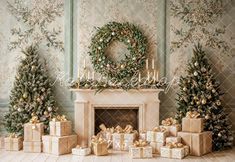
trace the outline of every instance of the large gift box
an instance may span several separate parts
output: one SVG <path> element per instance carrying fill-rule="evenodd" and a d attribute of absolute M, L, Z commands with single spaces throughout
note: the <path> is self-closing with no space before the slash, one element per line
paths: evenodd
<path fill-rule="evenodd" d="M 190 148 L 190 155 L 201 156 L 208 153 L 212 152 L 212 132 L 208 131 L 200 133 L 199 133 L 179 132 L 178 134 L 182 139 L 182 143 L 188 145 Z"/>
<path fill-rule="evenodd" d="M 42 142 L 34 141 L 29 141 L 31 142 L 25 141 L 23 143 L 23 148 L 24 152 L 33 152 L 38 153 L 42 152 Z"/>
<path fill-rule="evenodd" d="M 171 136 L 177 136 L 177 134 L 180 130 L 181 132 L 181 125 L 176 123 L 176 120 L 172 118 L 168 118 L 164 120 L 162 120 L 162 125 L 159 127 L 164 128 L 168 131 L 170 137 Z"/>
<path fill-rule="evenodd" d="M 86 156 L 90 154 L 91 153 L 91 149 L 89 147 L 85 148 L 78 146 L 77 147 L 72 149 L 72 154 L 75 155 L 82 156 Z"/>
<path fill-rule="evenodd" d="M 185 132 L 199 133 L 203 131 L 204 127 L 204 119 L 202 118 L 197 118 L 201 115 L 199 113 L 195 112 L 193 112 L 189 111 L 188 113 L 187 111 L 186 117 L 182 119 L 182 131 Z"/>
<path fill-rule="evenodd" d="M 151 145 L 153 154 L 159 154 L 160 152 L 160 148 L 165 145 L 165 143 L 159 142 L 150 142 L 150 147 Z"/>
<path fill-rule="evenodd" d="M 113 149 L 116 150 L 120 150 L 124 151 L 123 150 L 127 151 L 129 148 L 129 146 L 133 145 L 134 141 L 135 140 L 137 135 L 135 134 L 137 133 L 114 133 L 112 137 L 113 137 Z"/>
<path fill-rule="evenodd" d="M 68 121 L 65 117 L 64 115 L 60 116 L 56 116 L 58 117 L 52 119 L 49 124 L 50 128 L 50 135 L 55 136 L 67 136 L 72 134 L 72 125 L 71 121 Z"/>
<path fill-rule="evenodd" d="M 92 151 L 95 155 L 100 156 L 107 155 L 108 153 L 108 144 L 106 140 L 105 140 L 101 137 L 93 136 L 91 142 Z"/>
<path fill-rule="evenodd" d="M 64 154 L 71 153 L 72 149 L 73 148 L 77 146 L 77 135 L 72 135 L 60 137 L 54 136 L 45 135 L 47 136 L 42 136 L 43 144 L 43 152 L 48 153 L 54 154 L 56 155 L 60 155 Z"/>
<path fill-rule="evenodd" d="M 4 147 L 4 137 L 0 137 L 0 149 L 3 149 Z"/>
<path fill-rule="evenodd" d="M 28 123 L 24 124 L 24 141 L 39 141 L 37 142 L 41 141 L 41 138 L 44 133 L 44 124 L 42 123 Z"/>
<path fill-rule="evenodd" d="M 13 135 L 9 135 L 11 136 L 7 137 L 4 139 L 5 149 L 9 151 L 18 151 L 22 149 L 23 145 L 23 139 L 22 137 L 18 137 Z"/>
<path fill-rule="evenodd" d="M 181 143 L 181 137 L 177 136 L 179 137 L 166 137 L 166 143 Z"/>
<path fill-rule="evenodd" d="M 147 145 L 147 142 L 142 140 L 138 140 L 140 141 L 135 141 L 135 143 L 131 146 L 129 148 L 129 153 L 130 155 L 133 159 L 138 158 L 152 158 L 152 147 Z"/>
<path fill-rule="evenodd" d="M 160 150 L 161 150 L 161 157 L 172 158 L 177 159 L 181 159 L 188 155 L 189 153 L 189 146 L 184 146 L 180 143 L 175 143 L 177 144 L 175 145 L 180 144 L 180 146 L 171 146 L 171 145 L 169 146 L 170 143 L 168 143 L 167 146 L 162 146 Z"/>
<path fill-rule="evenodd" d="M 151 131 L 147 131 L 147 141 L 150 142 L 157 142 L 164 143 L 167 136 L 168 136 L 168 131 L 164 128 L 156 127 Z"/>

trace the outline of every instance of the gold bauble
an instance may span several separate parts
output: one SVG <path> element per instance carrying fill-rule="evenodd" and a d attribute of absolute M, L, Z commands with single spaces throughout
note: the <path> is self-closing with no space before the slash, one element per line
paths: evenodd
<path fill-rule="evenodd" d="M 221 137 L 223 135 L 220 133 L 218 133 L 218 136 Z"/>
<path fill-rule="evenodd" d="M 33 65 L 31 68 L 31 70 L 35 70 L 36 66 Z"/>
<path fill-rule="evenodd" d="M 207 114 L 205 117 L 205 119 L 210 119 L 210 116 Z"/>
<path fill-rule="evenodd" d="M 203 105 L 207 103 L 205 102 L 207 102 L 205 98 L 203 98 L 201 102 Z"/>
<path fill-rule="evenodd" d="M 46 111 L 44 111 L 44 115 L 48 115 L 48 112 Z"/>
<path fill-rule="evenodd" d="M 120 67 L 122 68 L 120 69 L 124 69 L 125 65 L 122 64 Z"/>
<path fill-rule="evenodd" d="M 212 89 L 212 93 L 215 93 L 217 91 L 214 89 Z"/>
<path fill-rule="evenodd" d="M 40 102 L 42 100 L 39 98 L 37 98 L 37 101 Z"/>
<path fill-rule="evenodd" d="M 23 96 L 23 98 L 27 98 L 27 93 L 24 93 Z"/>
<path fill-rule="evenodd" d="M 219 107 L 221 104 L 220 100 L 217 100 L 216 103 Z"/>
<path fill-rule="evenodd" d="M 199 105 L 200 103 L 200 101 L 197 101 L 196 104 Z"/>
<path fill-rule="evenodd" d="M 187 88 L 185 87 L 184 86 L 183 91 L 187 91 Z"/>

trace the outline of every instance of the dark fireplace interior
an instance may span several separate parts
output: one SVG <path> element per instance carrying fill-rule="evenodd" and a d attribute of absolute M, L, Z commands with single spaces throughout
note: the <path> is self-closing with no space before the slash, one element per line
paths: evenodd
<path fill-rule="evenodd" d="M 107 128 L 111 127 L 115 127 L 118 125 L 120 125 L 123 129 L 127 124 L 132 125 L 135 130 L 138 130 L 138 120 L 139 122 L 138 115 L 138 107 L 126 108 L 119 108 L 121 107 L 115 108 L 116 107 L 108 108 L 101 108 L 97 107 L 96 109 L 95 107 L 95 134 L 97 134 L 100 130 L 99 125 L 104 124 Z"/>

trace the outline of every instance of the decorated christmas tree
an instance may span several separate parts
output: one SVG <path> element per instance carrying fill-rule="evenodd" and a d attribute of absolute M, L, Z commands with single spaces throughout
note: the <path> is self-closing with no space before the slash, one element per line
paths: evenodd
<path fill-rule="evenodd" d="M 219 150 L 223 149 L 228 146 L 232 146 L 233 140 L 231 129 L 231 125 L 229 124 L 228 117 L 221 103 L 221 96 L 224 94 L 220 92 L 220 82 L 216 81 L 210 65 L 205 57 L 205 53 L 202 49 L 201 45 L 197 44 L 193 51 L 194 55 L 191 61 L 188 65 L 187 72 L 187 76 L 180 78 L 179 87 L 180 85 L 180 91 L 177 98 L 178 104 L 176 119 L 180 122 L 183 117 L 185 116 L 187 111 L 196 111 L 200 113 L 201 117 L 205 118 L 204 130 L 212 131 L 213 135 L 213 150 Z"/>
<path fill-rule="evenodd" d="M 57 108 L 55 105 L 55 100 L 52 93 L 52 86 L 47 75 L 47 71 L 44 66 L 40 61 L 36 46 L 30 46 L 23 51 L 24 56 L 25 56 L 20 65 L 18 69 L 15 79 L 14 85 L 10 95 L 9 112 L 5 116 L 5 126 L 7 131 L 11 133 L 15 133 L 19 135 L 23 134 L 23 124 L 29 122 L 32 116 L 37 116 L 41 122 L 45 123 L 45 131 L 48 131 L 48 126 L 50 118 L 56 115 Z"/>

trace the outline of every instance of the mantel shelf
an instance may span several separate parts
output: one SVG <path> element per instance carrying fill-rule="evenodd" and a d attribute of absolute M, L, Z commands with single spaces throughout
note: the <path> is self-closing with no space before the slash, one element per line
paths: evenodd
<path fill-rule="evenodd" d="M 131 89 L 127 90 L 119 89 L 106 89 L 101 92 L 101 93 L 105 91 L 108 92 L 160 92 L 165 90 L 163 89 Z M 71 91 L 76 92 L 94 92 L 97 90 L 95 89 L 70 89 Z"/>

